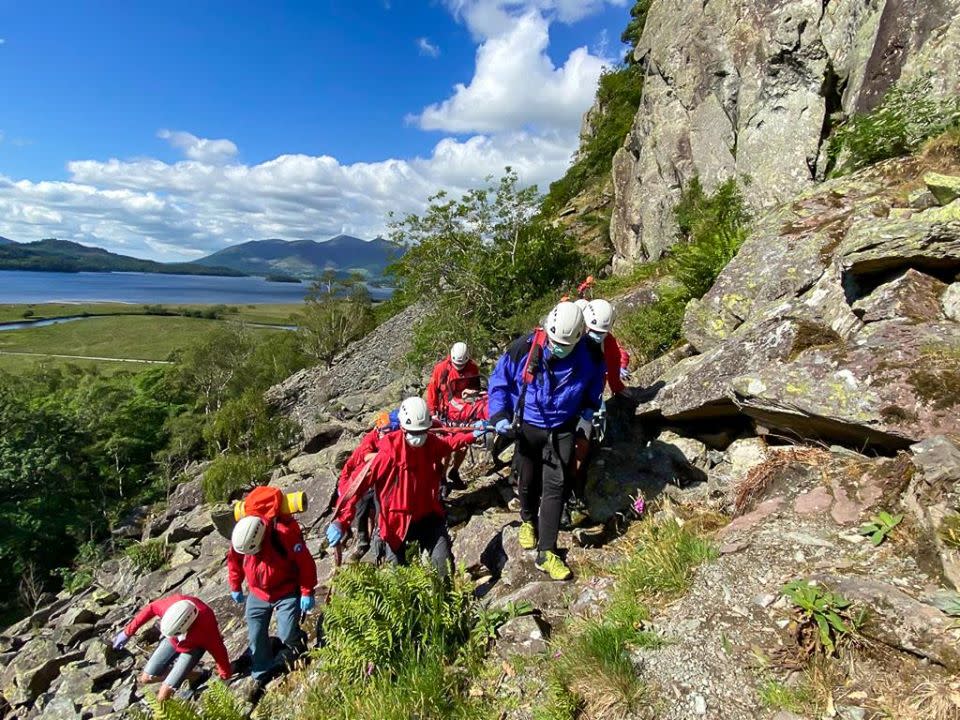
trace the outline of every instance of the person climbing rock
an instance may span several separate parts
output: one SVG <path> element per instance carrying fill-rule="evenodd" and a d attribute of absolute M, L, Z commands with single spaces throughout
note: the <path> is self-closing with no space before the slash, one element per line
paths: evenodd
<path fill-rule="evenodd" d="M 463 342 L 457 342 L 452 347 L 448 356 L 434 367 L 427 387 L 426 400 L 430 413 L 445 426 L 463 426 L 487 418 L 486 398 L 481 396 L 482 382 L 478 366 L 470 357 L 467 345 Z M 451 456 L 446 476 L 445 493 L 451 489 L 461 489 L 465 486 L 459 473 L 467 452 L 462 449 Z"/>
<path fill-rule="evenodd" d="M 444 434 L 432 432 L 433 422 L 427 403 L 423 399 L 414 397 L 404 400 L 399 411 L 399 422 L 402 432 L 388 433 L 378 443 L 376 455 L 349 494 L 342 497 L 326 533 L 330 547 L 336 547 L 340 543 L 353 518 L 357 503 L 368 489 L 374 489 L 379 506 L 378 528 L 389 562 L 404 564 L 409 549 L 417 547 L 429 553 L 433 564 L 443 577 L 451 572 L 453 560 L 443 505 L 440 498 L 443 464 L 453 453 L 463 449 L 487 431 L 482 427 Z"/>
<path fill-rule="evenodd" d="M 542 328 L 513 342 L 498 362 L 489 384 L 491 422 L 499 435 L 516 435 L 516 462 L 521 510 L 520 545 L 526 549 L 538 549 L 536 567 L 557 580 L 566 580 L 573 574 L 558 552 L 557 543 L 561 514 L 570 488 L 574 441 L 577 431 L 592 427 L 592 418 L 599 406 L 605 378 L 604 367 L 581 341 L 585 329 L 582 311 L 574 303 L 560 302 L 548 315 Z"/>
<path fill-rule="evenodd" d="M 315 608 L 314 590 L 317 584 L 317 566 L 305 543 L 301 526 L 294 517 L 261 509 L 262 514 L 250 514 L 238 521 L 232 533 L 231 546 L 227 554 L 228 578 L 232 599 L 238 604 L 244 604 L 254 685 L 251 699 L 255 700 L 275 673 L 305 649 L 300 628 L 301 617 Z M 281 653 L 274 657 L 268 626 L 276 613 L 278 634 L 283 646 Z M 279 508 L 281 492 L 274 488 L 258 488 L 253 492 L 275 491 L 278 496 L 273 507 Z M 243 595 L 242 586 L 245 579 L 249 595 Z M 252 492 L 246 502 L 248 513 L 251 508 Z M 261 503 L 260 508 L 270 507 Z"/>
<path fill-rule="evenodd" d="M 150 658 L 139 679 L 140 684 L 162 683 L 156 697 L 163 702 L 170 698 L 186 680 L 196 676 L 197 666 L 205 652 L 209 652 L 216 664 L 219 677 L 225 680 L 231 677 L 232 673 L 230 660 L 213 610 L 198 598 L 180 594 L 176 594 L 156 600 L 145 606 L 115 638 L 113 644 L 114 649 L 122 649 L 141 627 L 154 618 L 160 618 L 160 633 L 164 638 Z"/>
<path fill-rule="evenodd" d="M 627 439 L 629 427 L 638 405 L 635 389 L 624 385 L 630 378 L 629 366 L 630 356 L 613 334 L 612 330 L 616 317 L 615 310 L 607 300 L 598 299 L 590 302 L 584 312 L 587 334 L 592 346 L 597 349 L 602 356 L 606 366 L 606 380 L 611 396 L 605 403 L 605 412 L 608 438 L 614 441 L 623 441 Z"/>

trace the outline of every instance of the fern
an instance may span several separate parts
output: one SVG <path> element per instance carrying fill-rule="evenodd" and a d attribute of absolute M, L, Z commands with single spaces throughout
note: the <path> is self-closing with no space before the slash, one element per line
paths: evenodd
<path fill-rule="evenodd" d="M 347 568 L 335 579 L 331 603 L 325 611 L 323 625 L 326 645 L 315 652 L 323 667 L 337 677 L 358 681 L 374 674 L 394 675 L 406 665 L 438 654 L 449 662 L 474 657 L 483 649 L 490 634 L 489 620 L 476 604 L 470 587 L 462 580 L 444 581 L 431 569 L 417 562 L 409 566 L 379 569 L 363 564 Z"/>
<path fill-rule="evenodd" d="M 247 716 L 241 703 L 222 682 L 213 681 L 199 700 L 199 705 L 174 698 L 161 703 L 154 697 L 149 697 L 146 702 L 151 711 L 152 720 L 247 720 Z"/>

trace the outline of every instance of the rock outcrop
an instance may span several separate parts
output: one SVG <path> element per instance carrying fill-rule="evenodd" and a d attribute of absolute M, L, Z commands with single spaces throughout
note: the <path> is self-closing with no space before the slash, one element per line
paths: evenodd
<path fill-rule="evenodd" d="M 688 305 L 683 327 L 684 338 L 697 353 L 671 366 L 655 382 L 660 391 L 640 410 L 676 422 L 745 415 L 765 430 L 807 439 L 815 438 L 889 450 L 901 449 L 929 436 L 960 431 L 955 410 L 960 398 L 960 325 L 953 319 L 952 284 L 960 268 L 960 200 L 920 210 L 907 206 L 909 191 L 927 181 L 939 188 L 952 176 L 930 175 L 920 160 L 890 161 L 853 176 L 825 183 L 761 218 L 754 232 L 705 297 Z"/>
<path fill-rule="evenodd" d="M 657 0 L 652 6 L 634 57 L 647 68 L 643 97 L 630 137 L 615 157 L 613 170 L 615 199 L 610 235 L 620 264 L 659 257 L 677 235 L 673 211 L 683 187 L 697 175 L 708 191 L 729 177 L 749 181 L 748 200 L 759 210 L 784 202 L 823 178 L 828 163 L 825 145 L 836 113 L 850 114 L 872 109 L 896 80 L 924 77 L 930 72 L 939 91 L 960 91 L 960 3 L 956 0 L 731 0 L 727 2 L 689 2 L 685 0 Z"/>

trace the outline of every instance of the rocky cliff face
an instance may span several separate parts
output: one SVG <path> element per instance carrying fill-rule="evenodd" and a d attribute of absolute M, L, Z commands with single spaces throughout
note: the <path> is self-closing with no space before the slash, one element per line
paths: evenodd
<path fill-rule="evenodd" d="M 871 109 L 900 76 L 915 77 L 931 72 L 939 89 L 960 90 L 960 2 L 953 0 L 733 0 L 727 2 L 675 0 L 655 1 L 634 56 L 647 67 L 643 100 L 628 140 L 615 158 L 613 171 L 615 198 L 611 235 L 619 263 L 658 258 L 673 241 L 677 230 L 672 212 L 683 186 L 698 175 L 708 190 L 732 176 L 749 183 L 748 199 L 756 209 L 767 208 L 789 199 L 823 177 L 827 168 L 825 145 L 834 113 L 850 114 Z"/>

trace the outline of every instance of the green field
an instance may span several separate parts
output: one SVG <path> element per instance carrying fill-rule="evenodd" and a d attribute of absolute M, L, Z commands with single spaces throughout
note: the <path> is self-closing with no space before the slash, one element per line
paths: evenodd
<path fill-rule="evenodd" d="M 239 306 L 236 312 L 226 313 L 221 321 L 177 316 L 143 315 L 143 307 L 111 304 L 91 305 L 33 305 L 34 319 L 60 317 L 85 314 L 98 316 L 56 325 L 0 332 L 0 371 L 22 372 L 41 365 L 55 366 L 69 363 L 86 367 L 95 367 L 110 373 L 120 370 L 135 371 L 150 367 L 151 363 L 121 361 L 151 361 L 155 363 L 167 361 L 172 353 L 224 323 L 246 322 L 268 324 L 289 324 L 291 315 L 300 308 L 296 305 Z M 0 322 L 22 319 L 26 306 L 0 306 Z M 286 332 L 264 328 L 252 328 L 253 333 Z M 178 306 L 193 309 L 204 309 L 204 306 Z"/>
<path fill-rule="evenodd" d="M 111 303 L 48 303 L 46 304 L 0 304 L 0 323 L 28 320 L 48 319 L 80 315 L 145 315 L 145 306 L 141 304 Z M 227 319 L 269 324 L 288 324 L 292 315 L 300 311 L 302 304 L 263 304 L 259 305 L 228 305 L 228 310 L 223 317 Z M 210 305 L 163 305 L 164 308 L 174 313 L 186 311 L 202 311 L 210 308 Z"/>

